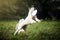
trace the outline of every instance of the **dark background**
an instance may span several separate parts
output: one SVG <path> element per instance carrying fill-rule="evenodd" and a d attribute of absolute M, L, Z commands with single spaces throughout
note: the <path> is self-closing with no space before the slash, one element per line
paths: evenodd
<path fill-rule="evenodd" d="M 0 20 L 4 20 L 2 19 L 7 20 L 17 20 L 21 18 L 25 18 L 27 16 L 28 12 L 28 8 L 32 6 L 32 5 L 38 10 L 37 15 L 37 16 L 39 19 L 43 19 L 48 20 L 46 19 L 53 20 L 59 20 L 60 18 L 60 0 L 0 0 Z"/>

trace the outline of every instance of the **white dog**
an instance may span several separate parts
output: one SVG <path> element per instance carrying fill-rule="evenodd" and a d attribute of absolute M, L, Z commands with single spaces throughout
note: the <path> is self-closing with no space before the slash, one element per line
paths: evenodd
<path fill-rule="evenodd" d="M 14 34 L 15 36 L 17 33 L 21 33 L 19 32 L 24 31 L 23 27 L 26 25 L 38 22 L 42 21 L 40 20 L 36 17 L 37 10 L 34 10 L 34 7 L 31 8 L 29 8 L 28 17 L 27 15 L 26 19 L 21 19 L 19 22 L 16 27 L 16 30 Z"/>

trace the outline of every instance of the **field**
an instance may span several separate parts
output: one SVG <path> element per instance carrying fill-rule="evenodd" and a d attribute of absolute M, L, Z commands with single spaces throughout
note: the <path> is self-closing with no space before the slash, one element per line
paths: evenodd
<path fill-rule="evenodd" d="M 18 21 L 0 21 L 0 40 L 60 40 L 60 21 L 43 21 L 39 23 L 31 24 L 28 25 L 25 32 L 21 32 L 21 33 L 16 35 L 16 36 L 13 35 L 15 31 L 15 27 Z"/>

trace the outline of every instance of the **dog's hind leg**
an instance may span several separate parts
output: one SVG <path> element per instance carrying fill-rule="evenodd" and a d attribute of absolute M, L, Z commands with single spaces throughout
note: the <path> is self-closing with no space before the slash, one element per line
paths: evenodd
<path fill-rule="evenodd" d="M 20 29 L 17 29 L 14 34 L 14 37 L 16 35 L 19 30 Z"/>
<path fill-rule="evenodd" d="M 24 32 L 24 29 L 20 29 L 18 32 L 19 35 L 20 32 Z"/>
<path fill-rule="evenodd" d="M 16 26 L 16 30 L 17 30 L 20 24 L 21 23 L 25 20 L 24 19 L 20 19 Z"/>

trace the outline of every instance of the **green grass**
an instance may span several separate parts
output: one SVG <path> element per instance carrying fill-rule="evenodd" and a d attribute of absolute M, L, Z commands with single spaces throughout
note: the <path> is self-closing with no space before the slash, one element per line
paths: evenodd
<path fill-rule="evenodd" d="M 16 35 L 16 37 L 15 35 L 14 37 L 15 27 L 18 21 L 0 21 L 0 40 L 59 40 L 60 38 L 60 21 L 43 21 L 39 23 L 31 24 L 27 26 L 26 32 L 21 32 L 21 33 Z"/>

